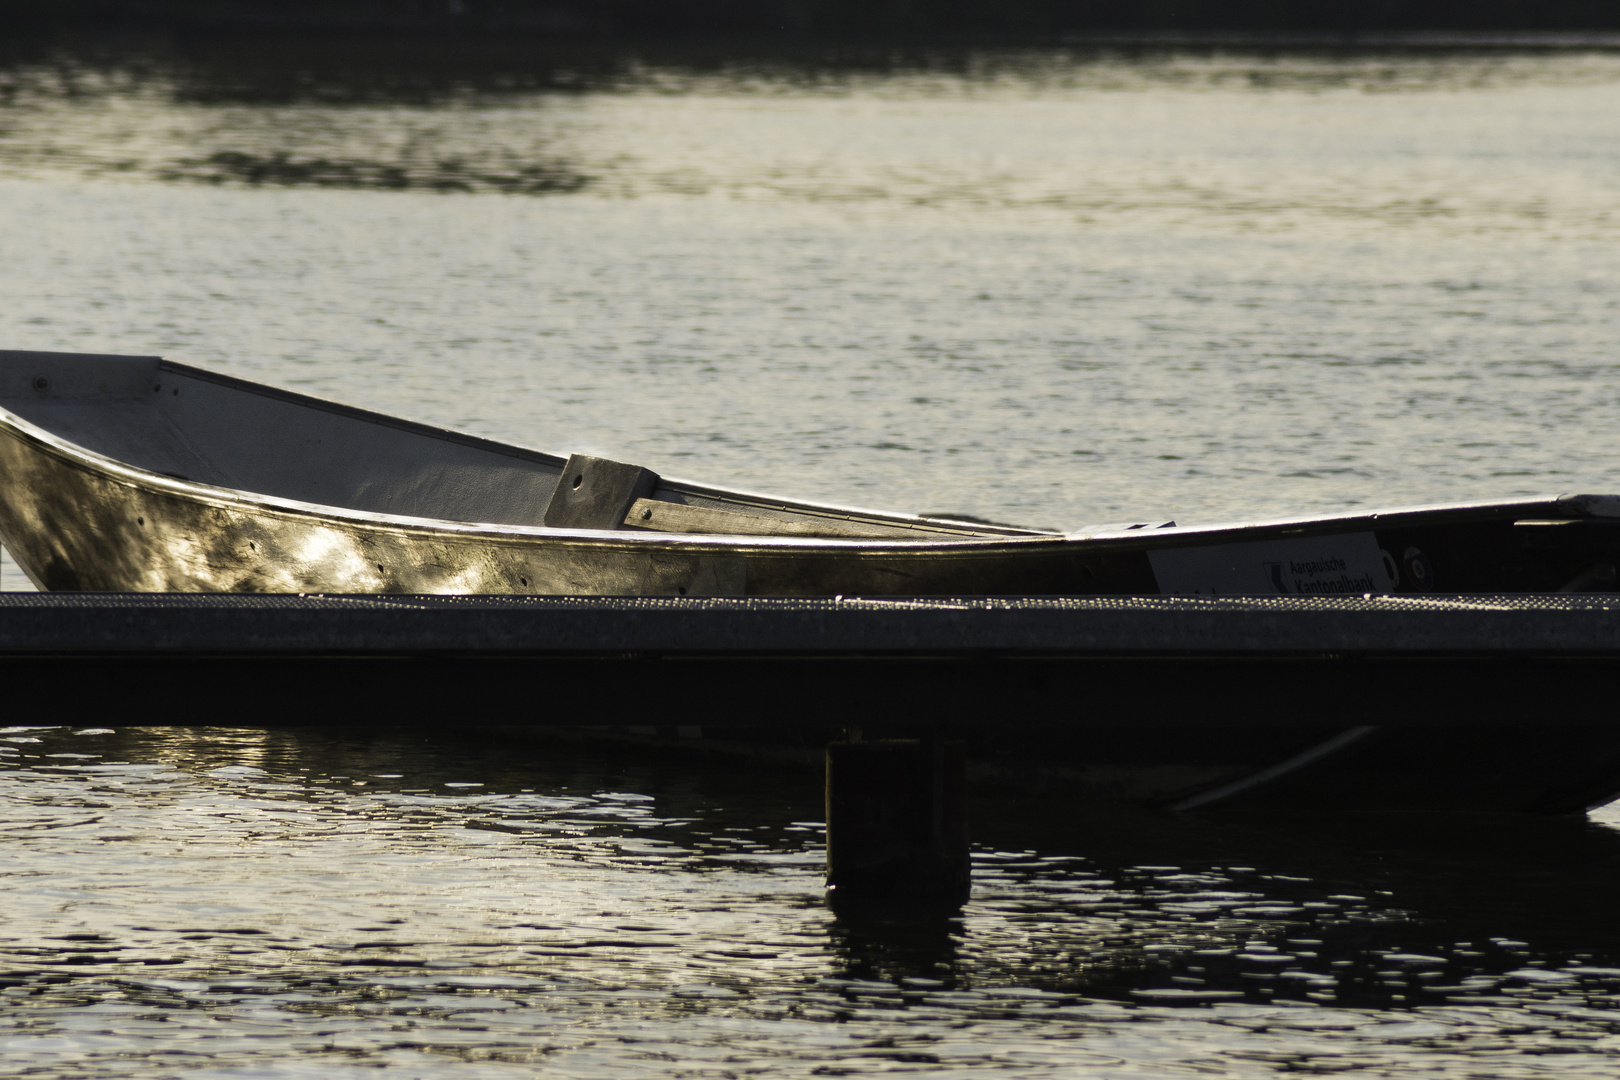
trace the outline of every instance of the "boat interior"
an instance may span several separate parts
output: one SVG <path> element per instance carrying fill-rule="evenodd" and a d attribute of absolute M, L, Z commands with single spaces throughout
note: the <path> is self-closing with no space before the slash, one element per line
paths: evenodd
<path fill-rule="evenodd" d="M 150 357 L 0 351 L 0 407 L 67 442 L 130 466 L 179 480 L 306 503 L 386 515 L 502 525 L 740 535 L 833 537 L 928 541 L 1051 535 L 1037 531 L 973 520 L 887 514 L 763 497 L 670 480 L 637 465 L 580 455 L 563 457 L 443 430 Z"/>

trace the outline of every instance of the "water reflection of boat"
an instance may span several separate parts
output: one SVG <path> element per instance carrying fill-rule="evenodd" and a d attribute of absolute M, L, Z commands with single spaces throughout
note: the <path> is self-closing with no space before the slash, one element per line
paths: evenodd
<path fill-rule="evenodd" d="M 1575 591 L 1612 586 L 1620 543 L 1620 497 L 1578 496 L 1229 526 L 1115 525 L 1064 534 L 956 517 L 881 513 L 752 494 L 665 478 L 643 467 L 580 455 L 562 457 L 454 433 L 152 358 L 0 351 L 0 538 L 32 580 L 44 590 L 658 595 L 1253 594 L 1355 595 L 1415 591 Z"/>

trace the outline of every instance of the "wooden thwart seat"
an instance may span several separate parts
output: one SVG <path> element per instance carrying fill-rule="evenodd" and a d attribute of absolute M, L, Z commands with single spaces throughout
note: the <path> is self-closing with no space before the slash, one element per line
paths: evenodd
<path fill-rule="evenodd" d="M 664 532 L 737 535 L 922 540 L 979 535 L 972 532 L 881 524 L 867 521 L 826 517 L 787 518 L 641 498 L 635 501 L 624 521 L 625 525 Z"/>
<path fill-rule="evenodd" d="M 792 516 L 709 507 L 651 498 L 662 479 L 654 471 L 628 463 L 576 454 L 569 458 L 543 516 L 544 525 L 560 528 L 613 530 L 626 527 L 669 533 L 729 535 L 883 539 L 916 541 L 998 535 L 960 527 L 933 527 L 926 524 L 888 523 L 795 510 Z"/>

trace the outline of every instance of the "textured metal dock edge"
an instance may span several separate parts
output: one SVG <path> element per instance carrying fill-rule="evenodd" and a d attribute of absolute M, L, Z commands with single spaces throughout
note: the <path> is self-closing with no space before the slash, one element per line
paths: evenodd
<path fill-rule="evenodd" d="M 361 653 L 381 651 L 835 653 L 951 653 L 1004 652 L 1068 654 L 1377 653 L 1534 653 L 1620 656 L 1620 595 L 1452 595 L 1346 598 L 995 597 L 927 598 L 703 598 L 315 595 L 0 593 L 0 652 L 288 651 Z"/>

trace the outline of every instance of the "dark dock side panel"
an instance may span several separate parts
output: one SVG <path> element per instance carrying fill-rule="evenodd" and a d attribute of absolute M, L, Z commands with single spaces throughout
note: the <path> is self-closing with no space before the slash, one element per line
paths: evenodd
<path fill-rule="evenodd" d="M 569 726 L 695 724 L 771 727 L 886 721 L 963 728 L 1251 725 L 1540 726 L 1561 719 L 1607 724 L 1606 689 L 1620 669 L 1620 595 L 1337 598 L 1137 598 L 783 599 L 0 593 L 0 657 L 13 707 L 49 715 L 107 708 L 129 723 L 243 723 L 380 722 L 417 712 L 497 711 L 508 723 Z"/>
<path fill-rule="evenodd" d="M 844 724 L 852 713 L 914 724 L 1100 727 L 1153 724 L 1541 725 L 1558 718 L 1608 722 L 1604 688 L 1620 669 L 1620 596 L 1452 596 L 1351 599 L 1201 599 L 1197 597 L 968 597 L 960 599 L 744 599 L 665 597 L 244 596 L 217 594 L 0 593 L 0 662 L 13 708 L 153 710 L 144 723 L 386 721 L 388 713 L 495 708 L 518 725 L 715 724 L 764 726 Z"/>

